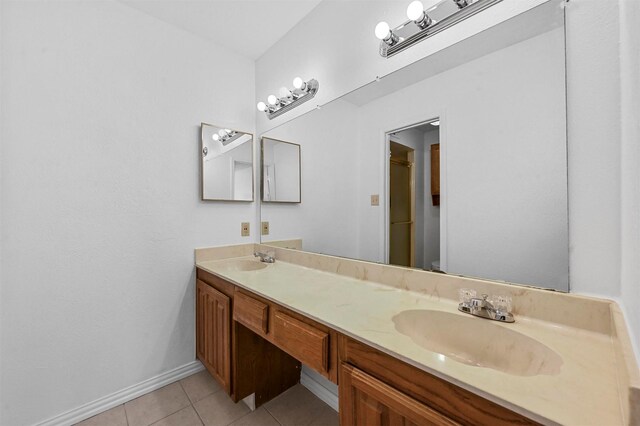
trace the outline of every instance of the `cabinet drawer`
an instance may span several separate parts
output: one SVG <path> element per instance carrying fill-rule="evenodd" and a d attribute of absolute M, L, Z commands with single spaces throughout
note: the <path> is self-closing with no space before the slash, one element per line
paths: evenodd
<path fill-rule="evenodd" d="M 266 335 L 268 332 L 268 305 L 262 302 L 240 292 L 236 291 L 234 297 L 233 319 L 260 335 Z"/>
<path fill-rule="evenodd" d="M 273 339 L 276 344 L 303 363 L 325 375 L 329 372 L 329 334 L 279 311 L 276 311 L 274 318 L 273 331 Z"/>

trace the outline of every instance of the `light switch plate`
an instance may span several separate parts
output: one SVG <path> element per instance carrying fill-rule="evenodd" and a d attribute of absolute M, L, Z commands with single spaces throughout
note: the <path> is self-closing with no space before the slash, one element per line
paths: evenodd
<path fill-rule="evenodd" d="M 268 221 L 265 221 L 261 222 L 261 235 L 269 235 L 269 223 Z"/>
<path fill-rule="evenodd" d="M 241 225 L 241 236 L 245 237 L 250 236 L 250 223 L 248 222 L 242 222 Z"/>
<path fill-rule="evenodd" d="M 371 206 L 379 206 L 379 196 L 378 194 L 375 194 L 371 195 Z"/>

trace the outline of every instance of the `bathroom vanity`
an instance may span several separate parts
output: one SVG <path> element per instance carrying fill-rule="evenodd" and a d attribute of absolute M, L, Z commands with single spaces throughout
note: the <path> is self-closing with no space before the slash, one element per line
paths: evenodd
<path fill-rule="evenodd" d="M 235 402 L 254 394 L 257 407 L 299 382 L 301 362 L 339 386 L 340 424 L 633 424 L 637 417 L 638 372 L 620 312 L 613 302 L 490 282 L 272 247 L 277 259 L 273 264 L 262 263 L 250 255 L 262 246 L 252 244 L 222 248 L 196 250 L 197 286 L 197 356 Z M 457 288 L 474 287 L 480 292 L 508 293 L 513 296 L 516 323 L 506 325 L 457 312 Z"/>

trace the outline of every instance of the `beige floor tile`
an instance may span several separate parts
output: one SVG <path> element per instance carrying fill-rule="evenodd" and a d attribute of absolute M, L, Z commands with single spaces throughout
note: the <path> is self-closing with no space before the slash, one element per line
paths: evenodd
<path fill-rule="evenodd" d="M 191 405 L 153 424 L 153 426 L 201 426 L 202 424 L 201 420 L 195 410 Z"/>
<path fill-rule="evenodd" d="M 319 413 L 314 418 L 310 424 L 310 426 L 339 426 L 339 418 L 338 413 L 332 408 L 328 405 L 325 404 Z"/>
<path fill-rule="evenodd" d="M 280 426 L 278 422 L 271 416 L 267 410 L 261 407 L 254 411 L 242 417 L 231 424 L 230 426 Z"/>
<path fill-rule="evenodd" d="M 129 426 L 147 426 L 172 414 L 190 405 L 189 400 L 180 383 L 176 382 L 126 403 L 125 406 Z"/>
<path fill-rule="evenodd" d="M 264 406 L 282 426 L 299 426 L 308 425 L 315 421 L 319 420 L 321 415 L 325 415 L 325 409 L 332 409 L 301 385 L 298 384 L 266 404 Z"/>
<path fill-rule="evenodd" d="M 77 426 L 127 426 L 127 420 L 125 412 L 124 405 L 121 405 L 101 413 L 77 424 Z"/>
<path fill-rule="evenodd" d="M 250 412 L 249 408 L 242 402 L 235 404 L 225 392 L 216 392 L 193 404 L 195 409 L 206 426 L 226 426 Z"/>
<path fill-rule="evenodd" d="M 211 394 L 223 389 L 216 380 L 205 370 L 181 380 L 180 382 L 192 403 L 194 403 Z"/>

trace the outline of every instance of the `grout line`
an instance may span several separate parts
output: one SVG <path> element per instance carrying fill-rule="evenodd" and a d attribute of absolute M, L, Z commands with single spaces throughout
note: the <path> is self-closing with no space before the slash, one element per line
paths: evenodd
<path fill-rule="evenodd" d="M 277 418 L 275 418 L 275 417 L 266 407 L 264 408 L 267 413 L 273 418 L 275 422 L 281 426 L 285 426 L 283 424 L 279 422 Z"/>
<path fill-rule="evenodd" d="M 196 408 L 193 402 L 191 405 L 191 406 L 196 413 L 199 419 L 203 426 L 205 423 L 203 419 Z"/>
<path fill-rule="evenodd" d="M 127 425 L 128 426 L 130 426 L 129 423 L 127 411 L 126 407 L 126 403 L 122 403 L 125 414 L 125 417 Z"/>

